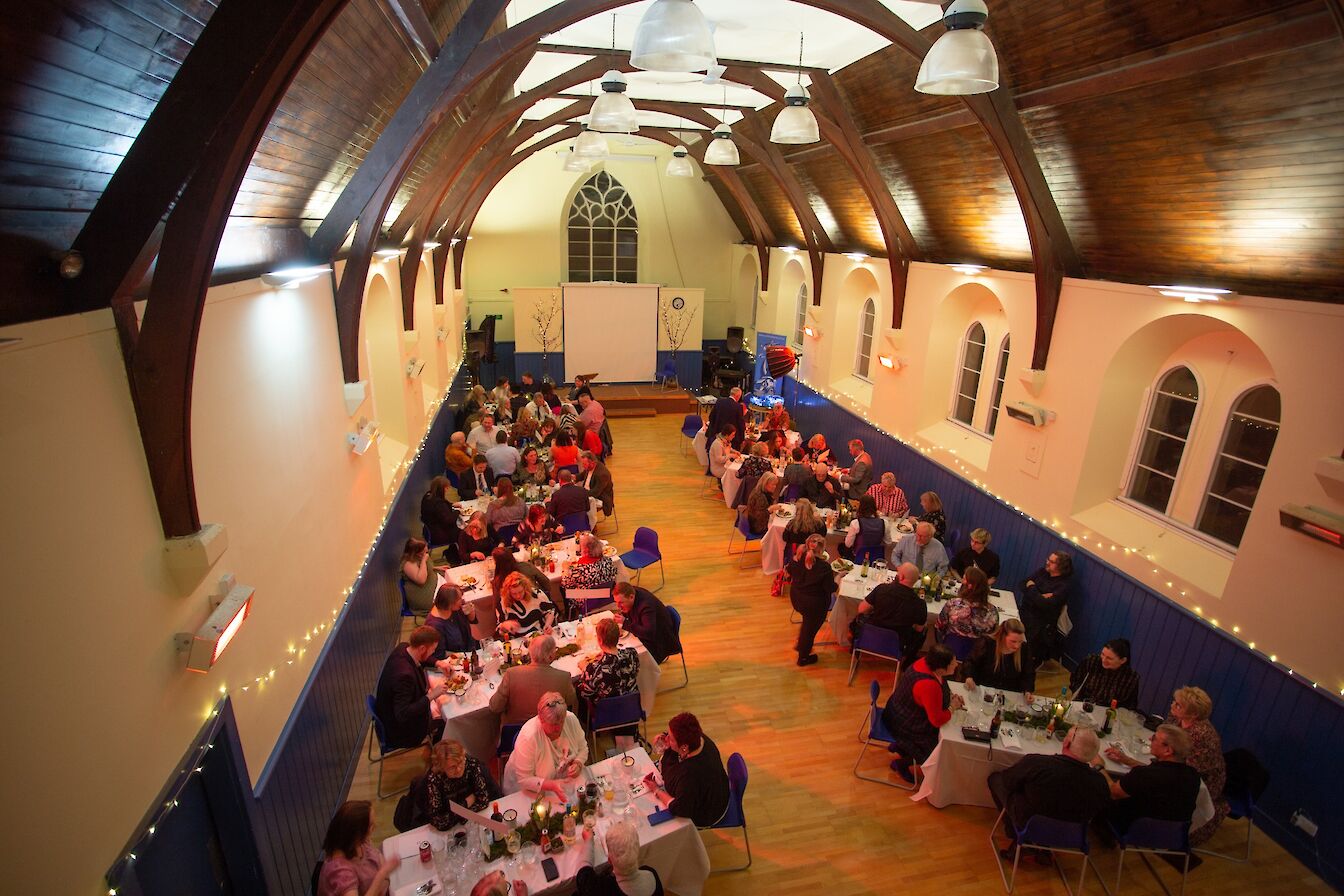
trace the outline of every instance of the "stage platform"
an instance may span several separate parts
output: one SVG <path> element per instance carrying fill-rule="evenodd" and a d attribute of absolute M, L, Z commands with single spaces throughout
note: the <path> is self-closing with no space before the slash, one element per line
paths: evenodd
<path fill-rule="evenodd" d="M 697 407 L 694 394 L 685 389 L 667 389 L 655 384 L 625 384 L 607 385 L 600 382 L 592 384 L 594 398 L 601 403 L 610 417 L 652 416 L 658 414 L 673 414 L 682 416 L 696 412 Z"/>

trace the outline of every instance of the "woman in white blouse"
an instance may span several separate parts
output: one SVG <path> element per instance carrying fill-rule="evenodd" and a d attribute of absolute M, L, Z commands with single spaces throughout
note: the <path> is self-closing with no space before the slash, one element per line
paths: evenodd
<path fill-rule="evenodd" d="M 511 793 L 521 789 L 533 794 L 550 791 L 563 800 L 569 798 L 564 787 L 580 775 L 588 757 L 588 745 L 583 729 L 577 717 L 568 710 L 564 699 L 558 692 L 548 692 L 539 699 L 537 715 L 523 725 L 504 771 L 502 785 L 504 792 Z"/>

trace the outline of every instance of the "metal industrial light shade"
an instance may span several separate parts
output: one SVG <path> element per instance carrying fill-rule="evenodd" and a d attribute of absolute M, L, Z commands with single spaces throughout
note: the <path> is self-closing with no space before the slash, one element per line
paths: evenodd
<path fill-rule="evenodd" d="M 589 130 L 585 127 L 584 131 L 576 138 L 573 153 L 581 159 L 591 160 L 603 158 L 609 155 L 609 147 L 606 139 L 602 134 Z"/>
<path fill-rule="evenodd" d="M 667 72 L 703 72 L 716 62 L 713 34 L 703 14 L 691 0 L 657 0 L 646 11 L 639 22 L 633 42 L 630 61 L 636 69 Z"/>
<path fill-rule="evenodd" d="M 610 133 L 634 133 L 639 128 L 635 106 L 625 94 L 627 80 L 618 71 L 612 70 L 603 75 L 602 85 L 603 93 L 594 100 L 588 122 L 590 128 L 595 131 Z"/>
<path fill-rule="evenodd" d="M 785 106 L 776 117 L 770 136 L 771 142 L 779 144 L 805 144 L 818 142 L 820 138 L 817 121 L 813 112 L 807 106 L 809 98 L 805 88 L 800 84 L 788 89 L 785 96 Z"/>
<path fill-rule="evenodd" d="M 730 127 L 725 124 L 721 124 L 713 130 L 715 138 L 706 149 L 703 160 L 706 165 L 733 166 L 740 164 L 740 156 L 736 146 L 731 139 Z"/>
<path fill-rule="evenodd" d="M 944 15 L 944 23 L 949 30 L 938 39 L 926 54 L 918 73 L 914 88 L 919 92 L 942 95 L 968 95 L 988 92 L 998 88 L 998 60 L 993 45 L 982 29 L 988 17 L 988 10 L 982 0 L 954 0 Z"/>
<path fill-rule="evenodd" d="M 673 149 L 672 158 L 667 165 L 666 174 L 671 177 L 692 177 L 694 173 L 693 169 L 687 157 L 689 151 L 683 146 L 678 146 Z"/>

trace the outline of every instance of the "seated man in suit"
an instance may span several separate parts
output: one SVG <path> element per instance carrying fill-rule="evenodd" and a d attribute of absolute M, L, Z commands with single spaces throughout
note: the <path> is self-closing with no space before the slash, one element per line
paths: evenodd
<path fill-rule="evenodd" d="M 904 563 L 897 570 L 897 580 L 878 585 L 860 602 L 851 625 L 851 635 L 857 638 L 860 629 L 865 626 L 880 627 L 897 633 L 902 647 L 903 666 L 914 661 L 925 639 L 925 628 L 928 617 L 928 607 L 913 589 L 920 573 L 912 563 Z"/>
<path fill-rule="evenodd" d="M 1021 829 L 1032 816 L 1043 816 L 1066 822 L 1088 823 L 1110 803 L 1111 795 L 1106 779 L 1092 764 L 1099 752 L 1099 737 L 1093 729 L 1075 726 L 1066 734 L 1060 755 L 1029 754 L 1008 768 L 990 773 L 988 780 L 990 792 L 996 806 L 1007 810 L 1007 828 L 1011 842 L 999 855 L 1011 860 L 1016 841 L 1013 835 L 1014 825 Z"/>
<path fill-rule="evenodd" d="M 802 484 L 800 497 L 807 498 L 818 508 L 836 508 L 838 500 L 843 493 L 843 488 L 830 478 L 829 469 L 825 463 L 818 463 L 813 466 L 813 475 Z"/>
<path fill-rule="evenodd" d="M 674 621 L 666 606 L 652 592 L 625 582 L 616 584 L 613 596 L 619 612 L 614 617 L 617 624 L 627 631 L 639 638 L 656 662 L 660 664 L 669 656 L 680 652 L 681 648 Z"/>
<path fill-rule="evenodd" d="M 408 641 L 397 645 L 387 659 L 376 688 L 374 711 L 383 727 L 388 749 L 417 746 L 431 733 L 436 742 L 442 734 L 444 723 L 441 719 L 432 719 L 431 704 L 446 694 L 447 686 L 444 682 L 430 688 L 423 665 L 435 651 L 440 638 L 439 630 L 423 624 L 412 632 Z"/>
<path fill-rule="evenodd" d="M 506 670 L 489 702 L 490 710 L 501 716 L 502 724 L 520 724 L 535 716 L 538 702 L 544 693 L 555 692 L 561 694 L 571 712 L 577 710 L 577 696 L 571 677 L 563 670 L 554 668 L 552 664 L 556 658 L 556 643 L 551 635 L 543 635 L 532 640 L 528 648 L 531 664 L 511 667 Z"/>
<path fill-rule="evenodd" d="M 610 517 L 614 510 L 614 483 L 608 468 L 591 451 L 583 451 L 580 456 L 581 486 L 601 502 L 603 514 Z"/>
<path fill-rule="evenodd" d="M 474 457 L 472 472 L 461 477 L 459 482 L 458 493 L 462 500 L 469 501 L 479 497 L 491 497 L 493 493 L 493 488 L 496 477 L 490 469 L 488 460 L 484 454 L 479 454 Z"/>
<path fill-rule="evenodd" d="M 905 535 L 897 542 L 892 551 L 891 563 L 913 563 L 921 574 L 945 574 L 949 566 L 949 560 L 943 545 L 933 537 L 934 529 L 933 525 L 927 522 L 921 522 L 916 525 L 915 532 Z"/>
<path fill-rule="evenodd" d="M 573 474 L 567 470 L 562 470 L 559 474 L 559 486 L 552 495 L 547 507 L 556 520 L 561 521 L 567 515 L 581 512 L 585 514 L 589 511 L 589 495 L 588 491 L 576 483 Z"/>

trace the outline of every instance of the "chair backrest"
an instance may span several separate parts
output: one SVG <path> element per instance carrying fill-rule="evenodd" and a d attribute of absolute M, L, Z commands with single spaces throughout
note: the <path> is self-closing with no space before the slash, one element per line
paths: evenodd
<path fill-rule="evenodd" d="M 673 605 L 665 605 L 673 624 L 673 631 L 679 642 L 679 640 L 682 618 L 678 610 Z"/>
<path fill-rule="evenodd" d="M 735 523 L 735 527 L 740 534 L 749 539 L 762 537 L 752 533 L 749 518 L 744 507 L 739 507 L 737 510 L 737 519 Z"/>
<path fill-rule="evenodd" d="M 943 634 L 943 643 L 956 657 L 960 661 L 964 661 L 971 653 L 978 639 L 965 636 L 950 631 Z"/>
<path fill-rule="evenodd" d="M 740 479 L 737 492 L 733 501 L 733 508 L 739 508 L 745 506 L 750 496 L 755 489 L 759 481 L 759 477 L 749 477 Z"/>
<path fill-rule="evenodd" d="M 961 537 L 961 533 L 959 529 L 953 529 L 947 531 L 947 536 L 943 544 L 946 552 L 949 557 L 953 557 L 958 549 Z"/>
<path fill-rule="evenodd" d="M 746 825 L 743 804 L 743 800 L 748 782 L 748 770 L 743 756 L 736 752 L 731 754 L 727 762 L 727 771 L 730 788 L 730 797 L 729 804 L 724 816 L 714 827 L 737 827 Z"/>
<path fill-rule="evenodd" d="M 565 589 L 565 597 L 567 602 L 578 606 L 581 615 L 587 615 L 597 611 L 612 602 L 612 588 L 588 588 L 586 589 Z"/>
<path fill-rule="evenodd" d="M 557 471 L 569 471 L 577 478 L 580 474 L 580 467 L 576 464 L 571 465 L 565 465 L 557 467 Z"/>
<path fill-rule="evenodd" d="M 688 414 L 684 417 L 681 429 L 682 434 L 689 438 L 693 438 L 703 426 L 702 420 L 698 414 Z"/>
<path fill-rule="evenodd" d="M 1024 845 L 1075 850 L 1084 853 L 1088 852 L 1087 824 L 1080 822 L 1070 822 L 1039 815 L 1035 815 L 1028 819 L 1024 827 L 1018 831 L 1018 840 Z"/>
<path fill-rule="evenodd" d="M 520 524 L 514 523 L 496 528 L 496 534 L 502 544 L 506 545 L 511 544 Z"/>
<path fill-rule="evenodd" d="M 1122 843 L 1127 847 L 1184 852 L 1189 852 L 1189 823 L 1185 821 L 1162 820 L 1144 817 L 1134 820 L 1121 838 Z"/>
<path fill-rule="evenodd" d="M 876 655 L 899 661 L 903 658 L 903 650 L 898 632 L 873 625 L 867 624 L 861 628 L 854 642 L 854 650 L 861 652 Z"/>
<path fill-rule="evenodd" d="M 661 554 L 658 545 L 658 535 L 656 531 L 647 527 L 639 527 L 636 531 L 633 541 L 633 549 L 645 551 L 661 559 Z"/>
<path fill-rule="evenodd" d="M 635 689 L 629 693 L 600 699 L 592 702 L 590 717 L 590 727 L 593 732 L 640 722 L 644 717 L 639 690 Z"/>
<path fill-rule="evenodd" d="M 1225 795 L 1239 815 L 1246 815 L 1252 810 L 1269 783 L 1269 773 L 1254 755 L 1248 749 L 1238 748 L 1225 753 L 1226 773 Z"/>
<path fill-rule="evenodd" d="M 854 559 L 855 563 L 861 564 L 865 562 L 873 563 L 884 558 L 884 547 L 881 543 L 874 545 L 866 545 L 856 549 Z"/>
<path fill-rule="evenodd" d="M 877 706 L 878 699 L 880 694 L 880 687 L 878 682 L 875 678 L 870 684 L 870 705 L 875 710 Z"/>
<path fill-rule="evenodd" d="M 784 503 L 795 503 L 799 498 L 801 494 L 801 486 L 795 483 L 787 484 L 782 492 L 781 501 Z"/>
<path fill-rule="evenodd" d="M 559 522 L 564 528 L 566 533 L 570 534 L 581 531 L 591 531 L 591 524 L 587 513 L 581 511 L 568 514 L 561 518 Z"/>
<path fill-rule="evenodd" d="M 406 588 L 406 581 L 404 577 L 398 576 L 398 588 L 401 598 L 401 617 L 411 617 L 415 615 L 413 610 L 409 606 Z"/>
<path fill-rule="evenodd" d="M 386 743 L 386 739 L 383 725 L 377 714 L 375 709 L 376 703 L 374 695 L 366 695 L 366 706 L 371 719 L 377 741 L 382 752 L 387 752 Z"/>
<path fill-rule="evenodd" d="M 506 724 L 501 727 L 500 740 L 496 753 L 497 757 L 501 757 L 513 753 L 517 738 L 523 726 L 522 722 L 517 724 Z"/>

